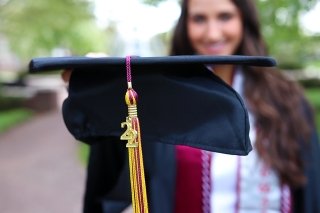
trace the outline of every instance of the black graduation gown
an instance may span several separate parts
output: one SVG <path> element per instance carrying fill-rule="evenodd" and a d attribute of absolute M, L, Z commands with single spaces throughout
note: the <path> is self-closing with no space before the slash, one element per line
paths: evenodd
<path fill-rule="evenodd" d="M 104 143 L 98 143 L 91 145 L 91 149 L 88 168 L 88 172 L 86 189 L 84 203 L 84 213 L 119 213 L 131 203 L 131 197 L 127 158 L 127 150 L 123 145 L 124 141 L 120 141 L 116 138 L 112 138 Z M 158 143 L 149 143 L 145 142 L 143 148 L 147 189 L 148 191 L 149 209 L 151 213 L 174 213 L 175 191 L 175 179 L 176 173 L 175 146 Z M 320 153 L 318 136 L 314 127 L 309 145 L 302 146 L 302 156 L 306 163 L 305 173 L 307 178 L 307 183 L 305 187 L 297 189 L 292 189 L 293 200 L 293 213 L 320 213 Z"/>
<path fill-rule="evenodd" d="M 319 140 L 313 120 L 309 111 L 306 112 L 306 113 L 312 123 L 313 128 L 310 141 L 307 145 L 304 142 L 301 148 L 302 158 L 305 163 L 305 175 L 307 179 L 306 186 L 302 188 L 293 190 L 293 209 L 295 213 L 320 213 L 320 153 Z"/>
<path fill-rule="evenodd" d="M 114 142 L 102 143 L 98 143 L 91 146 L 88 169 L 87 183 L 86 188 L 84 204 L 84 213 L 119 213 L 131 203 L 130 182 L 128 168 L 127 150 L 123 145 L 124 142 L 114 138 Z M 175 149 L 173 145 L 168 145 L 160 143 L 145 143 L 143 149 L 145 172 L 149 205 L 149 212 L 156 213 L 173 212 L 175 197 L 175 174 L 176 168 L 175 153 Z"/>

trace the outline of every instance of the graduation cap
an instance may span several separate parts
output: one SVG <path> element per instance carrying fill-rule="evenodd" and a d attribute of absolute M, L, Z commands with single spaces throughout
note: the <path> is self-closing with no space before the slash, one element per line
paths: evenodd
<path fill-rule="evenodd" d="M 216 152 L 238 155 L 247 155 L 252 149 L 249 137 L 249 129 L 248 114 L 244 104 L 237 92 L 209 70 L 207 65 L 228 64 L 251 66 L 275 66 L 275 62 L 272 58 L 259 56 L 194 56 L 140 57 L 105 57 L 101 58 L 75 57 L 35 58 L 30 63 L 30 73 L 36 73 L 49 70 L 68 69 L 73 70 L 69 84 L 69 95 L 63 103 L 63 116 L 66 126 L 71 133 L 77 139 L 90 144 L 95 143 L 105 142 L 108 137 L 121 137 L 129 140 L 127 146 L 134 145 L 130 139 L 137 127 L 135 123 L 130 120 L 123 121 L 127 115 L 129 105 L 137 103 L 139 110 L 132 112 L 139 116 L 140 123 L 138 127 L 142 134 L 142 143 L 163 143 L 177 145 L 185 145 Z M 135 93 L 128 93 L 131 85 L 127 89 L 127 81 L 131 81 L 131 74 L 134 89 L 139 96 L 138 102 Z M 127 90 L 126 99 L 128 106 L 125 105 L 124 96 Z M 120 126 L 127 127 L 125 132 Z"/>
<path fill-rule="evenodd" d="M 260 56 L 193 56 L 139 57 L 131 57 L 131 65 L 133 86 L 139 97 L 139 107 L 138 112 L 145 143 L 157 142 L 178 145 L 185 145 L 216 152 L 238 155 L 247 155 L 251 149 L 250 141 L 248 136 L 249 132 L 248 114 L 243 101 L 236 91 L 207 69 L 206 65 L 229 64 L 252 66 L 275 66 L 276 63 L 273 58 Z M 113 136 L 119 137 L 124 132 L 120 125 L 127 114 L 127 107 L 124 101 L 124 94 L 127 89 L 126 62 L 125 57 L 103 57 L 99 58 L 81 57 L 46 57 L 32 59 L 29 65 L 29 73 L 39 73 L 50 70 L 73 69 L 69 84 L 69 95 L 63 103 L 63 117 L 67 128 L 75 138 L 88 144 L 103 142 L 106 137 Z"/>

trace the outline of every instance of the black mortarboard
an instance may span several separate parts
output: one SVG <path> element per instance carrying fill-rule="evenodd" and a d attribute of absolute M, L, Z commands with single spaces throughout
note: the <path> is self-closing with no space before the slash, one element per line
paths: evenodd
<path fill-rule="evenodd" d="M 131 57 L 133 87 L 139 96 L 138 107 L 138 114 L 140 121 L 143 143 L 150 143 L 155 142 L 186 145 L 211 151 L 239 155 L 246 155 L 252 149 L 249 138 L 249 126 L 247 110 L 239 95 L 229 86 L 207 69 L 206 65 L 219 64 L 236 64 L 248 66 L 275 66 L 275 61 L 270 57 L 239 56 L 168 56 L 166 57 Z M 30 72 L 35 73 L 48 70 L 73 69 L 69 85 L 69 95 L 63 103 L 63 115 L 66 126 L 75 138 L 90 144 L 104 141 L 108 137 L 113 136 L 120 137 L 124 130 L 120 127 L 120 123 L 124 120 L 127 114 L 127 108 L 123 98 L 127 89 L 126 74 L 126 65 L 125 58 L 119 57 L 91 58 L 87 57 L 59 57 L 55 58 L 35 58 L 30 63 Z"/>

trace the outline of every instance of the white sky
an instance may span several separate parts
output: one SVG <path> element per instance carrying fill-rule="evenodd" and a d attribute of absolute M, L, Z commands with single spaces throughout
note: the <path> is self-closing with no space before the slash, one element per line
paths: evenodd
<path fill-rule="evenodd" d="M 168 31 L 175 23 L 180 13 L 180 7 L 176 0 L 168 0 L 162 3 L 157 7 L 141 4 L 139 0 L 94 0 L 96 5 L 96 15 L 98 19 L 98 23 L 100 26 L 104 26 L 108 25 L 109 21 L 113 21 L 117 22 L 117 25 L 121 35 L 126 35 L 135 36 L 141 39 L 148 38 L 159 33 Z"/>
<path fill-rule="evenodd" d="M 314 8 L 301 18 L 301 21 L 306 30 L 310 32 L 311 33 L 320 33 L 320 1 L 318 1 Z"/>

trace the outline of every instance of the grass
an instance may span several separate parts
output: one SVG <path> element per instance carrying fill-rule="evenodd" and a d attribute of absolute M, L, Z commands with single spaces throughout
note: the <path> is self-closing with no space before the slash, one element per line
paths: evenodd
<path fill-rule="evenodd" d="M 33 113 L 29 110 L 21 108 L 17 108 L 19 109 L 12 109 L 4 111 L 0 111 L 0 133 L 4 132 L 9 129 L 24 121 L 25 121 L 31 117 Z"/>
<path fill-rule="evenodd" d="M 78 142 L 80 143 L 78 151 L 78 153 L 80 160 L 83 165 L 87 165 L 89 154 L 89 145 L 85 144 L 86 143 Z"/>

